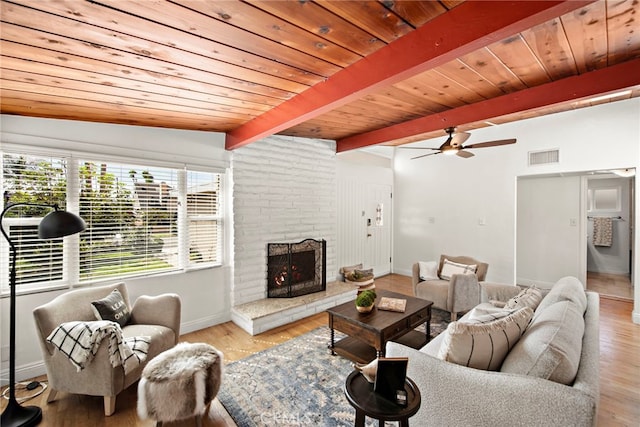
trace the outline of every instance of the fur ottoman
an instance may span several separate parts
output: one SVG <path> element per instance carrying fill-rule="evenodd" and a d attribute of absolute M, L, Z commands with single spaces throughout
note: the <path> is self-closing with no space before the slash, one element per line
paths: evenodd
<path fill-rule="evenodd" d="M 159 427 L 165 421 L 174 421 L 196 416 L 197 425 L 201 427 L 201 418 L 210 403 L 218 393 L 221 381 L 222 371 L 222 353 L 210 345 L 202 343 L 179 343 L 175 347 L 160 354 L 150 361 L 143 370 L 138 386 L 138 400 L 137 411 L 140 418 L 145 419 L 150 418 L 156 420 Z"/>

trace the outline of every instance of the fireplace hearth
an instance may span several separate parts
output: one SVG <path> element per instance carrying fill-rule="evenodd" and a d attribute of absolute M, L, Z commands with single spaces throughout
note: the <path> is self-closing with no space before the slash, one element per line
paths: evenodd
<path fill-rule="evenodd" d="M 268 243 L 267 248 L 267 293 L 269 298 L 290 298 L 326 290 L 326 240 L 307 239 L 297 243 Z"/>

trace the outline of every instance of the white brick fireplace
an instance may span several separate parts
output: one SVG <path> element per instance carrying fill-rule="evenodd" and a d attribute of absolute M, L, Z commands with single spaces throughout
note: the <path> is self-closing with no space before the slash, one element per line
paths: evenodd
<path fill-rule="evenodd" d="M 272 136 L 233 151 L 232 164 L 234 237 L 233 250 L 234 268 L 232 294 L 232 306 L 252 307 L 249 311 L 262 310 L 254 305 L 266 298 L 266 279 L 267 243 L 278 242 L 299 242 L 308 238 L 326 240 L 327 289 L 332 286 L 338 275 L 336 263 L 336 235 L 337 219 L 335 142 L 331 141 L 306 139 L 281 136 Z M 336 296 L 329 296 L 330 301 L 309 297 L 297 304 L 293 302 L 274 302 L 273 304 L 296 307 L 279 310 L 275 317 L 271 316 L 260 326 L 247 326 L 237 310 L 232 310 L 232 319 L 250 333 L 255 333 L 325 310 L 328 306 L 345 299 L 344 290 Z"/>

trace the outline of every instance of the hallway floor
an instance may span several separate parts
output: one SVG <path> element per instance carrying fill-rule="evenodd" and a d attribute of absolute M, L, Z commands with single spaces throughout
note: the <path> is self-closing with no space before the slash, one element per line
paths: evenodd
<path fill-rule="evenodd" d="M 628 299 L 632 300 L 634 297 L 634 290 L 628 275 L 622 275 L 601 273 L 587 272 L 587 289 L 593 291 L 598 292 L 600 295 L 623 299 Z"/>

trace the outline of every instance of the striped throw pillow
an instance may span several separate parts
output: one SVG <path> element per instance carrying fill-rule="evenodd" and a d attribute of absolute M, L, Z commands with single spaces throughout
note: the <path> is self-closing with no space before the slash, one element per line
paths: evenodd
<path fill-rule="evenodd" d="M 445 258 L 440 274 L 440 278 L 445 280 L 449 280 L 453 274 L 468 274 L 475 273 L 477 269 L 477 264 L 469 265 L 454 262 L 449 260 Z"/>
<path fill-rule="evenodd" d="M 541 291 L 534 287 L 530 287 L 522 290 L 519 294 L 512 298 L 507 301 L 504 308 L 514 310 L 519 308 L 528 307 L 535 311 L 542 299 L 542 295 Z"/>
<path fill-rule="evenodd" d="M 496 371 L 500 369 L 503 361 L 511 349 L 518 341 L 528 325 L 533 315 L 533 310 L 527 307 L 514 311 L 505 311 L 497 313 L 488 313 L 462 321 L 453 322 L 448 325 L 438 355 L 440 359 L 461 365 L 478 369 Z"/>

